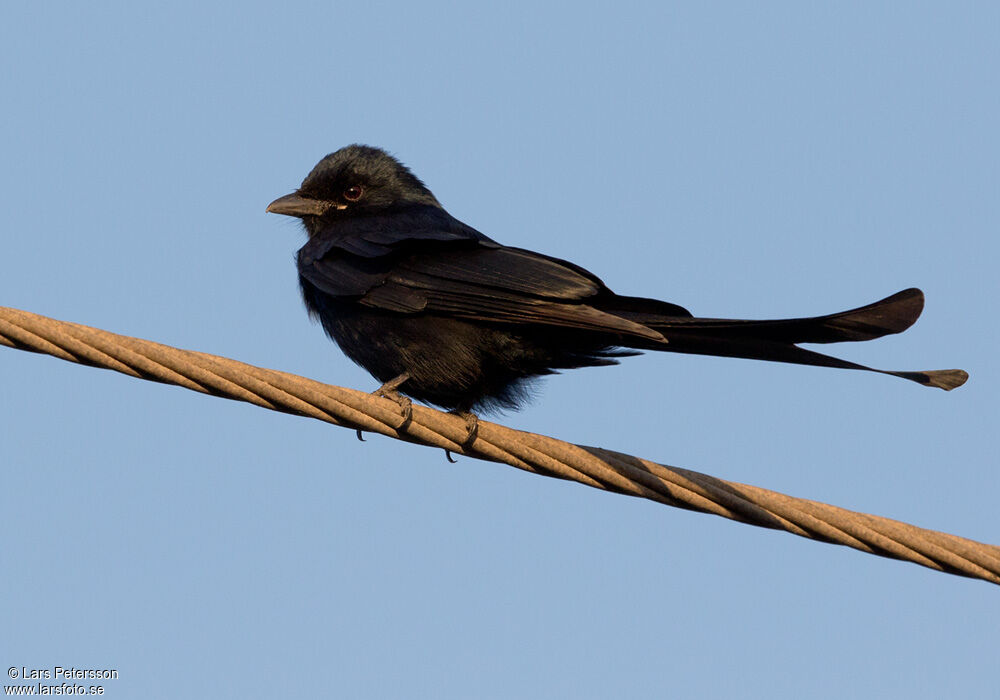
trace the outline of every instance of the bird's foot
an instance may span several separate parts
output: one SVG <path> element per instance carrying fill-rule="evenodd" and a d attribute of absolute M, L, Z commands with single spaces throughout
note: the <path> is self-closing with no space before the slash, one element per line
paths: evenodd
<path fill-rule="evenodd" d="M 410 378 L 409 373 L 404 373 L 385 383 L 371 393 L 371 395 L 391 400 L 399 405 L 402 410 L 403 422 L 395 429 L 400 430 L 406 427 L 412 419 L 412 400 L 400 394 L 397 390 L 402 384 Z M 360 441 L 364 441 L 362 434 L 362 429 L 357 429 L 357 436 Z"/>
<path fill-rule="evenodd" d="M 469 446 L 476 438 L 478 433 L 479 423 L 479 419 L 475 414 L 468 411 L 454 411 L 455 415 L 463 418 L 466 424 L 467 430 L 467 435 L 465 441 L 463 442 L 463 446 Z"/>
<path fill-rule="evenodd" d="M 478 434 L 479 420 L 475 414 L 469 411 L 461 410 L 456 410 L 449 412 L 464 419 L 466 424 L 467 432 L 466 437 L 461 444 L 463 448 L 469 447 L 475 440 Z M 449 450 L 445 450 L 448 461 L 456 464 L 456 460 L 453 459 Z"/>

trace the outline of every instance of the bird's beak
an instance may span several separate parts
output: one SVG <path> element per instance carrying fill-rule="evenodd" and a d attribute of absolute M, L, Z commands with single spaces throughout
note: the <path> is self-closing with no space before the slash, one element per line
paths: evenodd
<path fill-rule="evenodd" d="M 332 202 L 305 197 L 297 193 L 293 193 L 276 199 L 267 206 L 266 212 L 298 217 L 311 216 L 321 216 L 331 208 L 344 208 L 344 206 Z"/>

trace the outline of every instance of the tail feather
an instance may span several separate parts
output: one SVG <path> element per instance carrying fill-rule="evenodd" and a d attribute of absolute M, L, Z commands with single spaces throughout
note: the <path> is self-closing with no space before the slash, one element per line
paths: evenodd
<path fill-rule="evenodd" d="M 787 343 L 826 343 L 869 340 L 904 331 L 914 324 L 923 310 L 924 296 L 919 289 L 911 288 L 865 306 L 833 314 L 815 317 L 773 320 L 751 320 L 647 317 L 639 321 L 671 338 L 676 331 L 709 330 L 726 334 L 732 338 L 743 337 Z"/>
<path fill-rule="evenodd" d="M 869 371 L 903 378 L 926 386 L 939 388 L 948 391 L 964 384 L 968 378 L 968 373 L 959 369 L 912 371 L 894 371 L 874 368 L 802 348 L 792 344 L 750 339 L 733 339 L 726 337 L 714 337 L 710 335 L 669 337 L 669 344 L 661 349 L 688 354 L 700 354 L 772 361 L 805 365 Z"/>
<path fill-rule="evenodd" d="M 796 343 L 827 343 L 870 340 L 904 331 L 918 319 L 923 309 L 924 297 L 920 289 L 910 288 L 866 306 L 834 314 L 807 318 L 750 321 L 729 319 L 710 319 L 670 314 L 676 307 L 641 298 L 616 297 L 614 307 L 601 309 L 655 329 L 667 338 L 667 345 L 638 342 L 634 346 L 683 353 L 733 357 L 877 372 L 901 378 L 948 391 L 964 384 L 969 375 L 963 370 L 892 371 L 873 368 L 798 347 Z"/>

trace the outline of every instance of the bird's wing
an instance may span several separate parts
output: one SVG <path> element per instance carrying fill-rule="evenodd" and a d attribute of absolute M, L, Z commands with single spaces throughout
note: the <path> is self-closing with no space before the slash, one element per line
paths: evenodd
<path fill-rule="evenodd" d="M 482 234 L 460 222 L 439 209 L 430 207 L 418 207 L 388 216 L 372 216 L 353 219 L 336 228 L 312 237 L 298 252 L 297 264 L 301 277 L 324 293 L 337 297 L 361 297 L 374 288 L 384 283 L 388 272 L 403 253 L 429 244 L 434 249 L 450 244 L 461 247 L 500 246 Z"/>
<path fill-rule="evenodd" d="M 622 334 L 664 343 L 662 334 L 639 323 L 597 309 L 586 302 L 609 292 L 596 276 L 570 263 L 524 250 L 500 246 L 484 236 L 477 239 L 456 228 L 400 227 L 406 237 L 378 232 L 314 245 L 312 240 L 300 253 L 299 270 L 303 279 L 321 291 L 339 297 L 352 297 L 370 307 L 402 313 L 431 313 L 482 322 L 549 325 Z"/>
<path fill-rule="evenodd" d="M 424 205 L 405 208 L 388 214 L 364 216 L 351 219 L 310 239 L 299 252 L 299 262 L 317 260 L 329 254 L 348 253 L 359 257 L 372 259 L 392 255 L 423 241 L 477 242 L 481 245 L 499 247 L 499 245 L 478 231 L 452 217 L 439 208 Z"/>

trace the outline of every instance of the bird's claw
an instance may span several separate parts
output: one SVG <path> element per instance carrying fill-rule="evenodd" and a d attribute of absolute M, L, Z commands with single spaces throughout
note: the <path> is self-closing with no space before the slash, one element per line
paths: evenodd
<path fill-rule="evenodd" d="M 402 410 L 402 422 L 394 429 L 401 430 L 408 426 L 412 419 L 413 414 L 412 405 L 412 400 L 402 395 L 397 391 L 398 387 L 410 378 L 409 373 L 404 373 L 383 384 L 377 389 L 369 394 L 370 395 L 390 400 L 399 405 Z M 364 442 L 361 429 L 357 429 L 357 436 L 360 441 Z"/>
<path fill-rule="evenodd" d="M 373 395 L 390 400 L 399 405 L 402 411 L 402 423 L 395 429 L 400 430 L 409 424 L 412 419 L 413 413 L 412 404 L 412 400 L 394 391 L 386 391 L 380 389 L 373 392 Z"/>
<path fill-rule="evenodd" d="M 462 417 L 466 424 L 467 432 L 466 439 L 462 442 L 463 447 L 469 447 L 474 442 L 478 435 L 479 421 L 478 417 L 474 413 L 467 411 L 456 411 L 455 415 Z"/>
<path fill-rule="evenodd" d="M 465 422 L 467 430 L 466 436 L 460 445 L 464 448 L 470 448 L 478 436 L 479 419 L 475 414 L 469 411 L 459 410 L 451 411 L 452 414 L 462 418 Z M 456 463 L 458 460 L 453 459 L 450 450 L 445 450 L 447 460 L 452 463 Z"/>
<path fill-rule="evenodd" d="M 406 427 L 412 419 L 413 412 L 411 399 L 402 395 L 398 391 L 398 387 L 400 386 L 410 378 L 409 373 L 405 372 L 391 380 L 386 382 L 380 387 L 373 394 L 393 401 L 402 408 L 403 422 L 395 429 L 400 430 Z"/>

